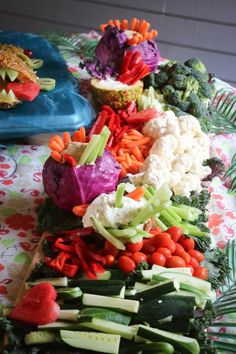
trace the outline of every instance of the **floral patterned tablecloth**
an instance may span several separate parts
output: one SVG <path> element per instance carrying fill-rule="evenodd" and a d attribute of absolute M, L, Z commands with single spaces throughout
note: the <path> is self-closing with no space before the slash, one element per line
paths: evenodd
<path fill-rule="evenodd" d="M 0 148 L 0 303 L 7 305 L 13 304 L 40 239 L 40 234 L 36 232 L 37 220 L 36 208 L 44 200 L 45 196 L 42 183 L 42 168 L 45 161 L 49 154 L 48 148 L 44 145 L 13 145 Z M 228 193 L 227 186 L 219 178 L 215 178 L 210 185 L 210 190 L 212 194 L 209 210 L 209 226 L 211 230 L 212 240 L 213 244 L 223 249 L 226 241 L 236 237 L 236 196 Z M 236 149 L 236 134 L 230 134 L 226 135 L 220 135 L 212 137 L 211 151 L 212 155 L 220 157 L 224 162 L 226 166 L 230 166 L 230 161 Z M 78 73 L 78 56 L 68 54 L 68 52 L 64 52 L 63 54 L 68 64 L 69 69 L 74 75 L 80 79 L 86 78 L 83 73 Z"/>

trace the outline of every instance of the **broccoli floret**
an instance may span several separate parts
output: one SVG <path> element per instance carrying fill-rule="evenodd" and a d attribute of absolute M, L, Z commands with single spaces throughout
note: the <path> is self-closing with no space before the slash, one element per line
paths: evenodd
<path fill-rule="evenodd" d="M 188 100 L 187 99 L 191 93 L 195 92 L 197 93 L 199 89 L 199 84 L 198 80 L 194 77 L 193 76 L 189 76 L 186 80 L 186 87 L 183 97 L 184 100 Z"/>
<path fill-rule="evenodd" d="M 161 90 L 161 92 L 165 100 L 168 102 L 168 98 L 172 96 L 175 92 L 175 90 L 173 86 L 171 85 L 168 85 L 164 86 Z"/>
<path fill-rule="evenodd" d="M 155 85 L 155 75 L 153 72 L 151 73 L 143 79 L 144 89 L 146 89 L 150 87 L 150 86 L 154 87 Z"/>
<path fill-rule="evenodd" d="M 184 64 L 180 62 L 176 62 L 174 65 L 173 64 L 169 70 L 169 75 L 172 76 L 177 74 L 181 74 L 182 75 L 187 76 L 191 74 L 191 68 L 188 68 L 190 67 L 184 65 Z"/>
<path fill-rule="evenodd" d="M 179 90 L 186 89 L 187 84 L 187 80 L 186 76 L 185 76 L 182 74 L 176 74 L 172 76 L 168 83 L 168 84 L 172 85 L 175 89 Z"/>
<path fill-rule="evenodd" d="M 198 93 L 200 97 L 204 97 L 210 99 L 212 98 L 212 87 L 213 85 L 207 82 L 201 81 L 199 83 L 199 89 Z"/>
<path fill-rule="evenodd" d="M 157 88 L 162 88 L 167 82 L 169 78 L 168 77 L 167 73 L 164 71 L 163 70 L 159 71 L 159 72 L 155 74 L 154 79 L 154 86 L 155 90 Z"/>
<path fill-rule="evenodd" d="M 220 158 L 214 157 L 208 159 L 203 162 L 203 166 L 208 166 L 211 168 L 212 172 L 207 176 L 202 180 L 204 181 L 210 181 L 215 177 L 220 177 L 223 175 L 225 167 L 223 162 Z"/>
<path fill-rule="evenodd" d="M 186 60 L 184 64 L 189 67 L 196 71 L 196 72 L 200 72 L 207 81 L 208 79 L 208 74 L 205 66 L 201 60 L 194 58 L 190 58 L 192 59 Z"/>
<path fill-rule="evenodd" d="M 218 248 L 214 248 L 209 250 L 204 253 L 205 260 L 200 264 L 208 269 L 208 280 L 212 285 L 213 289 L 219 289 L 225 282 L 225 280 L 230 271 L 228 261 L 228 259 L 224 251 Z"/>

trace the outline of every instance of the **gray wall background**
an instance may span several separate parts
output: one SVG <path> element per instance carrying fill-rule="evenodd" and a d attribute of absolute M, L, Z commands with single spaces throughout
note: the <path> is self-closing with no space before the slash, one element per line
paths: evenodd
<path fill-rule="evenodd" d="M 102 0 L 0 0 L 0 29 L 9 29 L 19 31 L 41 33 L 47 30 L 57 30 L 77 32 L 86 32 L 92 29 L 98 30 L 100 24 L 105 22 L 109 19 L 124 18 L 130 19 L 133 17 L 144 18 L 151 23 L 152 27 L 159 29 L 159 35 L 157 39 L 161 52 L 162 57 L 184 61 L 192 57 L 197 57 L 203 60 L 209 72 L 213 73 L 218 77 L 236 87 L 236 0 Z"/>

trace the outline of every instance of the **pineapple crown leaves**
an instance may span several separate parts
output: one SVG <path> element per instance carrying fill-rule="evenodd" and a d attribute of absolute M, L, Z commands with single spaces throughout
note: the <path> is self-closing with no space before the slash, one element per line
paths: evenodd
<path fill-rule="evenodd" d="M 236 192 L 236 153 L 235 153 L 232 158 L 231 165 L 226 172 L 223 177 L 224 180 L 228 178 L 231 178 L 231 181 L 229 186 L 229 190 L 233 192 Z"/>

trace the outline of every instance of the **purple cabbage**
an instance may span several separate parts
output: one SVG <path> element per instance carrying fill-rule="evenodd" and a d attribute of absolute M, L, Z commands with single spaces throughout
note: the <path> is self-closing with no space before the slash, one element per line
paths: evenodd
<path fill-rule="evenodd" d="M 95 164 L 85 165 L 74 168 L 66 164 L 61 164 L 55 161 L 53 158 L 49 157 L 45 163 L 43 170 L 43 181 L 45 192 L 57 206 L 70 212 L 74 206 L 81 204 L 86 204 L 92 202 L 96 197 L 102 193 L 108 193 L 114 191 L 118 182 L 119 174 L 121 169 L 119 164 L 115 160 L 109 151 L 105 150 L 102 156 L 96 160 Z"/>
<path fill-rule="evenodd" d="M 125 48 L 125 44 L 127 40 L 127 37 L 124 30 L 119 30 L 117 26 L 111 27 L 113 26 L 108 25 L 104 34 L 98 43 L 97 48 L 96 46 L 95 53 L 96 57 L 95 61 L 89 61 L 86 63 L 86 67 L 89 73 L 94 77 L 98 79 L 104 79 L 107 77 L 117 74 L 124 54 Z"/>
<path fill-rule="evenodd" d="M 141 43 L 136 46 L 129 47 L 129 50 L 134 51 L 139 51 L 141 55 L 142 59 L 142 61 L 150 67 L 150 72 L 155 72 L 159 63 L 160 59 L 160 52 L 157 45 L 155 41 L 151 40 L 149 40 Z"/>

